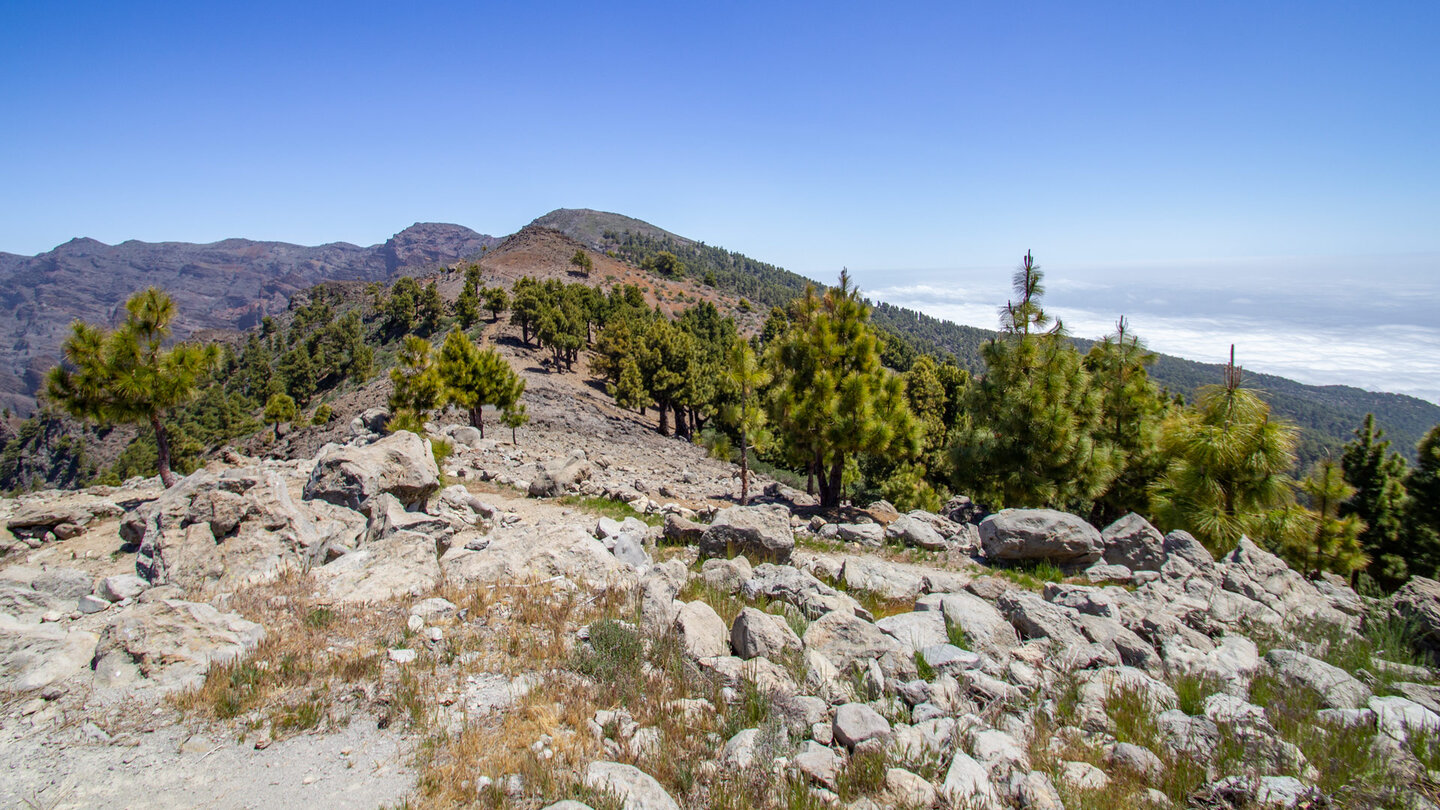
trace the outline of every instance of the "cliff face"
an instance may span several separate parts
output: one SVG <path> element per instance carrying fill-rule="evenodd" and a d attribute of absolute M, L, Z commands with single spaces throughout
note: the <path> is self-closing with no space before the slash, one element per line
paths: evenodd
<path fill-rule="evenodd" d="M 403 230 L 382 245 L 363 247 L 341 242 L 311 247 L 284 243 L 229 239 L 209 244 L 125 242 L 114 246 L 81 237 L 34 257 L 0 253 L 0 405 L 21 413 L 30 412 L 46 371 L 58 361 L 60 348 L 73 320 L 111 324 L 130 294 L 151 285 L 163 288 L 176 300 L 181 317 L 176 330 L 182 337 L 201 329 L 246 329 L 266 315 L 284 310 L 292 294 L 326 280 L 382 281 L 400 273 L 433 269 L 479 253 L 498 240 L 457 225 L 422 223 Z"/>

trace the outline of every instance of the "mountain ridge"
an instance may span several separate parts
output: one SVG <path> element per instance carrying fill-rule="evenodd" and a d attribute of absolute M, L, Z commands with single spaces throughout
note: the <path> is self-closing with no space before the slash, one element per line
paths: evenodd
<path fill-rule="evenodd" d="M 32 257 L 0 252 L 0 312 L 9 316 L 0 322 L 0 404 L 20 414 L 30 410 L 46 371 L 55 364 L 70 320 L 110 323 L 129 294 L 152 283 L 167 288 L 180 306 L 182 317 L 177 333 L 182 336 L 205 330 L 244 329 L 285 308 L 292 294 L 324 281 L 384 281 L 404 272 L 435 270 L 476 257 L 533 227 L 556 231 L 589 248 L 635 264 L 659 250 L 669 249 L 681 255 L 696 277 L 713 281 L 715 287 L 766 307 L 785 303 L 809 284 L 824 284 L 780 267 L 674 233 L 644 221 L 612 212 L 559 208 L 538 217 L 515 234 L 499 239 L 453 223 L 414 223 L 378 245 L 362 246 L 340 241 L 311 246 L 233 237 L 209 243 L 127 241 L 114 245 L 81 236 Z M 1310 386 L 1276 375 L 1251 372 L 1250 382 L 1268 393 L 1277 412 L 1308 427 L 1301 455 L 1308 461 L 1342 444 L 1368 411 L 1375 411 L 1397 449 L 1409 455 L 1427 427 L 1440 422 L 1440 406 L 1414 397 L 1342 385 Z M 884 302 L 872 302 L 874 322 L 904 343 L 903 349 L 951 356 L 974 373 L 983 370 L 979 347 L 994 331 L 958 324 Z M 1190 397 L 1199 385 L 1220 379 L 1217 366 L 1160 354 L 1151 376 L 1174 392 Z"/>

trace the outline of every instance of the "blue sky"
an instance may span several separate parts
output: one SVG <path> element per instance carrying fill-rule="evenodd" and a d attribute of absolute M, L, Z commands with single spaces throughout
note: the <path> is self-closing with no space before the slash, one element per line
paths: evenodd
<path fill-rule="evenodd" d="M 1213 276 L 1246 261 L 1285 261 L 1294 284 L 1314 283 L 1310 263 L 1355 256 L 1382 268 L 1388 256 L 1420 256 L 1420 278 L 1440 272 L 1440 61 L 1440 3 L 1261 3 L 625 4 L 147 4 L 11 2 L 0 8 L 0 250 L 30 255 L 74 237 L 203 241 L 230 237 L 373 244 L 415 221 L 449 221 L 501 235 L 556 207 L 591 207 L 623 213 L 826 280 L 847 265 L 871 288 L 944 281 L 950 268 L 1009 269 L 1028 248 L 1055 274 L 1081 281 L 1096 268 L 1131 268 L 1119 283 Z"/>

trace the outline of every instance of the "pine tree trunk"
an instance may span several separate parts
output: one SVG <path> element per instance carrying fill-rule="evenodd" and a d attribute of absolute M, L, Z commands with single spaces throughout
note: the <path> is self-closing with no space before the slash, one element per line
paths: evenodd
<path fill-rule="evenodd" d="M 657 402 L 656 407 L 659 414 L 658 420 L 658 431 L 661 436 L 669 436 L 669 403 Z"/>
<path fill-rule="evenodd" d="M 741 506 L 747 506 L 749 498 L 748 491 L 748 450 L 745 433 L 742 431 L 740 435 L 740 456 L 741 478 Z"/>
<path fill-rule="evenodd" d="M 690 433 L 688 424 L 686 418 L 686 410 L 683 405 L 677 404 L 673 406 L 675 419 L 675 436 L 682 438 L 690 438 Z"/>
<path fill-rule="evenodd" d="M 838 455 L 832 464 L 828 474 L 822 475 L 821 486 L 821 506 L 826 507 L 834 507 L 839 506 L 843 482 L 844 455 Z"/>
<path fill-rule="evenodd" d="M 479 430 L 481 438 L 484 438 L 483 410 L 483 406 L 477 406 L 469 409 L 469 417 L 471 426 Z"/>
<path fill-rule="evenodd" d="M 157 462 L 158 470 L 163 486 L 167 489 L 175 485 L 178 480 L 171 467 L 171 450 L 167 433 L 158 416 L 153 414 L 150 419 L 151 425 L 155 433 L 157 448 Z"/>

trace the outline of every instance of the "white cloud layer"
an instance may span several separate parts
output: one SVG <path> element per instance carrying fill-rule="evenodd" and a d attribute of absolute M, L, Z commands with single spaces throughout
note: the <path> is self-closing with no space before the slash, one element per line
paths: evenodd
<path fill-rule="evenodd" d="M 1232 342 L 1244 367 L 1318 385 L 1338 384 L 1413 395 L 1434 402 L 1440 401 L 1440 260 L 1356 267 L 1347 272 L 1334 262 L 1307 269 L 1267 260 L 1223 266 L 1196 273 L 1192 269 L 1162 268 L 1137 273 L 1134 269 L 1086 270 L 1083 277 L 1047 278 L 1046 311 L 1063 319 L 1071 335 L 1095 339 L 1113 330 L 1117 316 L 1125 314 L 1134 330 L 1156 351 L 1204 362 L 1225 362 Z M 995 269 L 934 272 L 858 272 L 866 296 L 960 323 L 992 329 L 998 325 L 998 309 L 1010 296 L 1008 272 Z"/>

